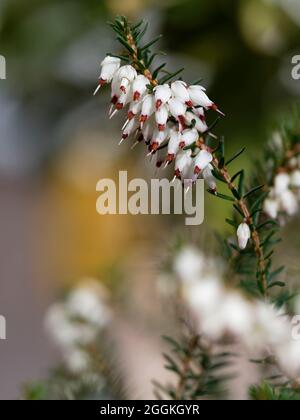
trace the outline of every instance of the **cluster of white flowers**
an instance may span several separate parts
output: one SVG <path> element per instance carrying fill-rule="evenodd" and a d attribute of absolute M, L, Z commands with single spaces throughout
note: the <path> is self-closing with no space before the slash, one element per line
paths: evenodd
<path fill-rule="evenodd" d="M 88 369 L 90 362 L 90 357 L 85 348 L 94 343 L 102 330 L 109 322 L 111 318 L 111 314 L 109 308 L 106 303 L 106 293 L 102 286 L 95 280 L 87 280 L 75 288 L 68 296 L 64 302 L 55 303 L 49 308 L 45 318 L 45 323 L 46 329 L 49 335 L 61 350 L 67 367 L 72 373 L 79 373 Z"/>
<path fill-rule="evenodd" d="M 288 171 L 277 174 L 274 180 L 274 184 L 270 191 L 268 198 L 264 201 L 264 210 L 272 219 L 278 219 L 284 223 L 286 216 L 292 216 L 296 215 L 300 207 L 300 157 L 289 160 L 286 170 Z"/>
<path fill-rule="evenodd" d="M 216 183 L 212 171 L 211 163 L 213 159 L 212 154 L 207 151 L 196 148 L 193 152 L 187 147 L 195 144 L 201 135 L 209 130 L 206 122 L 205 111 L 212 109 L 223 115 L 214 102 L 209 99 L 204 88 L 198 85 L 190 86 L 182 80 L 178 80 L 170 84 L 151 86 L 150 80 L 145 76 L 140 74 L 130 65 L 121 66 L 121 62 L 119 58 L 107 56 L 101 64 L 101 73 L 99 79 L 99 84 L 95 92 L 95 95 L 101 86 L 111 82 L 112 89 L 110 113 L 110 119 L 119 111 L 128 106 L 127 119 L 123 127 L 121 143 L 130 137 L 136 140 L 133 146 L 144 140 L 149 150 L 149 156 L 157 155 L 156 167 L 167 166 L 175 161 L 175 176 L 183 180 L 188 179 L 194 181 L 200 176 L 204 178 L 211 190 L 216 190 Z"/>
<path fill-rule="evenodd" d="M 226 288 L 222 279 L 222 270 L 216 268 L 220 266 L 219 261 L 205 256 L 193 247 L 186 247 L 177 256 L 174 263 L 174 270 L 179 280 L 183 298 L 193 317 L 199 329 L 199 333 L 203 334 L 209 339 L 215 342 L 224 337 L 230 335 L 240 342 L 251 354 L 259 357 L 266 352 L 275 356 L 279 365 L 285 374 L 291 378 L 300 379 L 300 341 L 292 338 L 292 323 L 289 317 L 285 315 L 284 310 L 280 311 L 270 304 L 260 301 L 252 301 L 248 299 L 239 292 Z"/>

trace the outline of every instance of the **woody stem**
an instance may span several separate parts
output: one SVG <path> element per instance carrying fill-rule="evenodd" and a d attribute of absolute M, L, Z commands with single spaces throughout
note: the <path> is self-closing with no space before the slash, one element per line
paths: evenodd
<path fill-rule="evenodd" d="M 134 52 L 132 55 L 132 63 L 135 68 L 140 72 L 142 67 L 142 74 L 149 80 L 150 84 L 154 87 L 158 85 L 158 81 L 154 78 L 150 70 L 147 68 L 143 59 L 139 59 L 138 52 L 138 48 L 136 44 L 130 28 L 128 28 L 127 31 L 126 35 L 126 39 L 128 43 Z"/>

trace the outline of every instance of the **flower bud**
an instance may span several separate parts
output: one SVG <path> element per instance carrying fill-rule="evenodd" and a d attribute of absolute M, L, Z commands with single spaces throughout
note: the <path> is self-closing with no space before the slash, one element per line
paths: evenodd
<path fill-rule="evenodd" d="M 251 233 L 249 225 L 247 223 L 244 223 L 240 224 L 237 231 L 238 243 L 241 250 L 244 250 L 247 246 L 248 242 L 251 237 Z"/>
<path fill-rule="evenodd" d="M 147 91 L 147 84 L 148 86 L 150 82 L 149 81 L 144 75 L 139 75 L 133 82 L 132 84 L 133 98 L 134 101 L 139 101 L 142 97 Z"/>
<path fill-rule="evenodd" d="M 169 111 L 167 105 L 163 105 L 156 111 L 155 116 L 156 122 L 158 126 L 159 131 L 163 131 L 166 129 L 166 125 L 169 115 Z"/>
<path fill-rule="evenodd" d="M 140 120 L 142 124 L 146 122 L 149 117 L 155 112 L 154 99 L 153 95 L 149 94 L 144 97 L 142 105 L 141 116 Z"/>
<path fill-rule="evenodd" d="M 160 106 L 168 102 L 171 97 L 172 93 L 171 89 L 168 84 L 163 84 L 165 85 L 159 85 L 154 89 L 155 99 L 155 106 L 157 110 L 161 107 Z"/>
<path fill-rule="evenodd" d="M 191 145 L 197 141 L 199 137 L 198 131 L 195 129 L 188 129 L 182 132 L 179 147 L 182 148 L 187 147 Z"/>
<path fill-rule="evenodd" d="M 195 165 L 194 172 L 195 174 L 199 174 L 202 171 L 212 162 L 213 158 L 212 154 L 207 151 L 203 150 L 201 150 L 195 159 Z"/>
<path fill-rule="evenodd" d="M 212 171 L 213 167 L 209 164 L 202 172 L 203 178 L 208 186 L 210 190 L 214 191 L 215 193 L 217 190 L 217 186 L 216 179 L 213 174 Z"/>
<path fill-rule="evenodd" d="M 177 81 L 173 83 L 172 82 L 171 89 L 173 94 L 175 98 L 184 104 L 185 104 L 189 107 L 193 107 L 193 103 L 191 102 L 189 93 L 187 88 L 187 84 L 185 82 L 181 81 Z"/>

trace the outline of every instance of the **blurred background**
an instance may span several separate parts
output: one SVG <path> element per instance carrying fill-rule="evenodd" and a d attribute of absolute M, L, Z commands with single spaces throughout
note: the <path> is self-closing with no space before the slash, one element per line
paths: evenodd
<path fill-rule="evenodd" d="M 121 121 L 107 119 L 108 89 L 95 98 L 91 95 L 96 85 L 100 63 L 107 52 L 117 52 L 119 48 L 106 22 L 118 14 L 125 14 L 133 20 L 143 18 L 150 22 L 149 38 L 159 33 L 164 35 L 159 47 L 168 53 L 169 69 L 176 69 L 186 65 L 185 80 L 192 81 L 201 77 L 211 97 L 227 115 L 215 130 L 226 137 L 228 153 L 246 145 L 249 159 L 242 162 L 245 168 L 252 164 L 249 156 L 255 157 L 272 130 L 279 125 L 300 95 L 300 83 L 291 78 L 292 57 L 300 53 L 300 5 L 298 0 L 83 0 L 0 0 L 0 52 L 7 60 L 7 79 L 0 82 L 0 314 L 7 318 L 7 341 L 0 341 L 0 399 L 14 399 L 20 395 L 23 384 L 32 379 L 43 377 L 60 357 L 44 333 L 44 314 L 49 304 L 76 281 L 86 276 L 100 278 L 113 293 L 121 314 L 114 328 L 115 338 L 121 347 L 124 370 L 130 372 L 131 382 L 128 386 L 133 397 L 151 397 L 151 379 L 159 375 L 162 369 L 160 335 L 170 328 L 166 309 L 162 310 L 157 296 L 156 277 L 166 250 L 176 231 L 187 231 L 181 218 L 165 217 L 99 216 L 96 212 L 96 183 L 101 178 L 117 178 L 119 170 L 128 170 L 132 177 L 154 177 L 154 168 L 145 162 L 144 149 L 131 150 L 125 143 L 119 148 Z M 209 229 L 225 229 L 223 222 L 227 206 L 207 198 L 205 224 L 192 234 L 201 237 Z"/>

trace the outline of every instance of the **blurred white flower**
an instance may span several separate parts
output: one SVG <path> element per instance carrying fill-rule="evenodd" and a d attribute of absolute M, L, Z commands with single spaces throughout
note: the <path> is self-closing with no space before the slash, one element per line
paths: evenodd
<path fill-rule="evenodd" d="M 264 205 L 264 210 L 271 218 L 276 219 L 277 219 L 279 210 L 280 208 L 280 204 L 278 200 L 276 199 L 269 198 L 265 200 Z"/>
<path fill-rule="evenodd" d="M 174 263 L 174 270 L 176 274 L 177 274 L 181 281 L 189 283 L 193 282 L 198 280 L 201 273 L 205 266 L 205 258 L 196 248 L 190 247 L 185 247 L 176 257 Z"/>
<path fill-rule="evenodd" d="M 297 197 L 292 191 L 288 190 L 285 190 L 281 195 L 280 201 L 282 210 L 289 216 L 293 216 L 298 212 L 299 206 L 298 202 Z"/>
<path fill-rule="evenodd" d="M 72 372 L 76 373 L 87 368 L 89 357 L 88 353 L 85 351 L 85 347 L 94 344 L 103 328 L 108 325 L 111 318 L 111 312 L 106 303 L 106 295 L 102 286 L 96 280 L 87 280 L 72 291 L 64 302 L 56 303 L 49 308 L 45 318 L 45 327 L 47 332 L 52 339 L 60 348 L 67 366 Z"/>
<path fill-rule="evenodd" d="M 89 355 L 84 351 L 77 349 L 73 349 L 66 353 L 65 353 L 64 357 L 66 361 L 67 368 L 73 373 L 76 374 L 80 374 L 88 370 L 89 367 L 91 362 Z"/>
<path fill-rule="evenodd" d="M 278 174 L 275 178 L 274 185 L 275 190 L 275 194 L 278 196 L 288 190 L 290 183 L 290 178 L 288 174 L 286 173 L 280 173 L 282 174 Z"/>
<path fill-rule="evenodd" d="M 294 170 L 296 171 L 292 172 L 291 177 L 291 186 L 295 188 L 300 188 L 300 170 Z"/>
<path fill-rule="evenodd" d="M 99 283 L 91 282 L 75 288 L 68 297 L 65 305 L 67 310 L 71 315 L 80 317 L 85 321 L 89 323 L 94 324 L 101 328 L 102 327 L 106 326 L 110 319 L 111 315 L 110 311 L 107 306 L 104 300 L 105 298 L 105 293 L 103 289 Z"/>
<path fill-rule="evenodd" d="M 276 355 L 279 363 L 282 369 L 286 374 L 290 378 L 297 380 L 300 376 L 300 340 L 296 341 L 291 339 L 282 343 L 276 350 Z"/>

